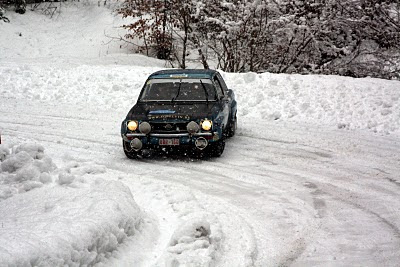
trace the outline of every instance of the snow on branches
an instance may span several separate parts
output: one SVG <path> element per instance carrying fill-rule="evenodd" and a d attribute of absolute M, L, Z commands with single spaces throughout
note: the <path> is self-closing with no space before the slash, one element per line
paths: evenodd
<path fill-rule="evenodd" d="M 256 71 L 265 71 L 281 73 L 315 73 L 348 75 L 356 77 L 371 76 L 386 78 L 399 78 L 400 58 L 399 50 L 400 42 L 400 1 L 327 0 L 310 0 L 306 1 L 288 0 L 222 0 L 155 0 L 151 1 L 139 0 L 125 0 L 124 5 L 119 11 L 124 17 L 133 17 L 135 22 L 124 26 L 128 31 L 127 38 L 143 40 L 143 47 L 147 54 L 153 50 L 158 58 L 176 60 L 182 68 L 186 67 L 186 57 L 190 49 L 198 51 L 199 57 L 205 68 L 208 68 L 207 58 L 211 57 L 217 60 L 217 68 L 233 72 Z"/>

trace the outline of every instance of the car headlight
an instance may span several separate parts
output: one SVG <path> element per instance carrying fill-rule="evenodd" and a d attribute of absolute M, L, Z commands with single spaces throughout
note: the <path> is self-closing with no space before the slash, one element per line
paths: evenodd
<path fill-rule="evenodd" d="M 188 123 L 187 126 L 187 130 L 190 134 L 194 134 L 194 133 L 198 132 L 200 127 L 199 126 L 196 122 L 192 121 Z"/>
<path fill-rule="evenodd" d="M 138 122 L 136 121 L 129 121 L 127 125 L 127 128 L 131 131 L 135 131 L 138 127 Z"/>
<path fill-rule="evenodd" d="M 139 127 L 139 131 L 144 134 L 146 134 L 150 133 L 151 129 L 151 125 L 147 122 L 144 122 L 140 123 Z"/>
<path fill-rule="evenodd" d="M 208 120 L 204 120 L 201 124 L 201 126 L 203 130 L 208 131 L 212 128 L 212 121 Z"/>

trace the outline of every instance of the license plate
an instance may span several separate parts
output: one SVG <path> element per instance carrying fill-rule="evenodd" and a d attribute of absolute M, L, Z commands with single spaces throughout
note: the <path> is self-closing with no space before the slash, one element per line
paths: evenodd
<path fill-rule="evenodd" d="M 179 145 L 179 139 L 159 139 L 159 145 Z"/>

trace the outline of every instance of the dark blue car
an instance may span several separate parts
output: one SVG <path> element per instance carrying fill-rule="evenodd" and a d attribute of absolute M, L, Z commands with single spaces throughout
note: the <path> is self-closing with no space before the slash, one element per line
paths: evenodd
<path fill-rule="evenodd" d="M 196 154 L 219 157 L 224 151 L 226 138 L 234 135 L 237 127 L 237 105 L 233 91 L 228 89 L 221 75 L 216 70 L 187 70 L 178 69 L 174 70 L 164 70 L 156 72 L 150 75 L 141 91 L 137 102 L 131 109 L 122 123 L 121 130 L 124 152 L 128 158 L 136 158 L 151 154 L 151 150 L 159 150 L 168 151 L 176 148 L 188 150 Z"/>

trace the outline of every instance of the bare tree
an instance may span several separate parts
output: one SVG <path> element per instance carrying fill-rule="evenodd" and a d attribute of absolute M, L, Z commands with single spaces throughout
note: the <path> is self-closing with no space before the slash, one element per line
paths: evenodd
<path fill-rule="evenodd" d="M 126 37 L 142 39 L 147 55 L 150 47 L 157 49 L 159 58 L 166 58 L 163 48 L 183 68 L 187 67 L 186 58 L 189 50 L 196 50 L 204 67 L 208 68 L 208 55 L 216 58 L 218 63 L 217 67 L 229 72 L 266 71 L 281 73 L 316 73 L 350 75 L 355 77 L 370 76 L 386 78 L 399 78 L 400 14 L 400 0 L 311 0 L 307 1 L 289 0 L 260 0 L 256 1 L 246 0 L 155 0 L 151 1 L 137 0 L 126 0 L 124 8 L 119 13 L 136 18 L 136 22 L 125 26 L 130 32 Z"/>
<path fill-rule="evenodd" d="M 124 17 L 131 17 L 135 19 L 135 21 L 129 24 L 122 26 L 129 31 L 125 36 L 128 39 L 138 39 L 143 41 L 143 45 L 138 45 L 139 50 L 144 50 L 148 56 L 154 51 L 158 59 L 167 59 L 169 58 L 172 46 L 172 37 L 167 28 L 168 16 L 167 10 L 168 4 L 168 0 L 156 0 L 152 1 L 142 0 L 126 0 L 123 5 L 117 12 Z"/>

